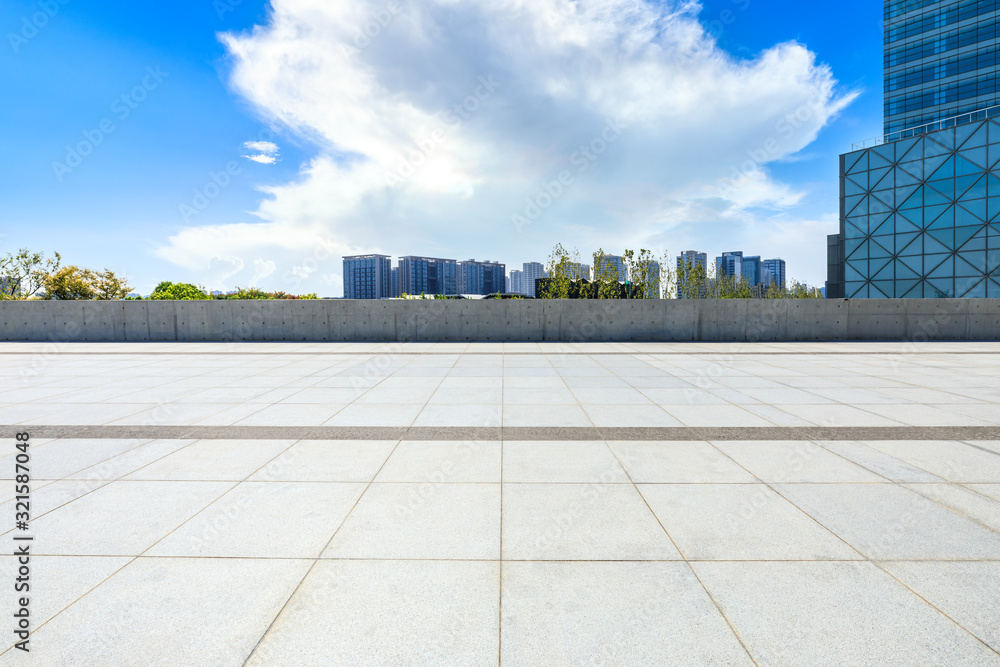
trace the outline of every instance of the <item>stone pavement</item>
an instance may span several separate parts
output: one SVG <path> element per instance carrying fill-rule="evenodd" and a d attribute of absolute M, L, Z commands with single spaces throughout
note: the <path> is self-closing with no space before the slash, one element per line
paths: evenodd
<path fill-rule="evenodd" d="M 31 535 L 31 653 L 16 650 L 12 622 L 3 639 L 2 665 L 656 664 L 881 665 L 1000 665 L 1000 344 L 7 344 L 0 344 L 0 537 L 13 554 L 16 536 Z M 16 432 L 30 432 L 31 530 L 15 529 Z M 10 555 L 0 558 L 0 608 L 13 615 L 18 563 Z"/>

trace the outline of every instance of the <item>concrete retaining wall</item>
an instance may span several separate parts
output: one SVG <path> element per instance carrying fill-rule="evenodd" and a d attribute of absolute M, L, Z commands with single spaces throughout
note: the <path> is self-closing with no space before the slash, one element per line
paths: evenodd
<path fill-rule="evenodd" d="M 766 301 L 716 300 L 577 301 L 546 300 L 476 301 L 286 301 L 0 302 L 0 341 L 128 342 L 323 341 L 571 341 L 805 341 L 1000 340 L 1000 299 L 969 300 L 778 300 Z"/>

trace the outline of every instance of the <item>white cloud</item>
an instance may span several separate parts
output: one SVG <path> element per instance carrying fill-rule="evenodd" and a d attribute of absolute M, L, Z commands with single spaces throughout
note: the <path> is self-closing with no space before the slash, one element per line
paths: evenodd
<path fill-rule="evenodd" d="M 277 270 L 277 265 L 274 261 L 257 259 L 254 262 L 255 272 L 249 283 L 252 286 L 256 286 L 262 280 L 274 274 Z"/>
<path fill-rule="evenodd" d="M 247 150 L 267 154 L 276 154 L 279 152 L 279 148 L 275 143 L 266 141 L 249 141 L 244 144 L 244 146 Z"/>
<path fill-rule="evenodd" d="M 257 154 L 255 155 L 244 155 L 243 157 L 252 161 L 262 164 L 275 164 L 277 160 L 276 157 L 262 154 Z"/>
<path fill-rule="evenodd" d="M 758 238 L 786 238 L 762 211 L 783 217 L 804 195 L 769 176 L 767 164 L 788 158 L 810 144 L 824 125 L 854 97 L 836 93 L 834 76 L 802 44 L 778 44 L 751 60 L 737 60 L 719 49 L 698 20 L 696 3 L 671 1 L 654 4 L 640 0 L 413 0 L 399 5 L 371 0 L 274 0 L 269 24 L 246 34 L 223 37 L 234 61 L 232 84 L 264 115 L 314 143 L 319 152 L 293 183 L 262 188 L 265 197 L 255 214 L 264 222 L 189 228 L 172 237 L 159 255 L 185 265 L 204 262 L 207 247 L 229 255 L 271 255 L 279 265 L 274 277 L 318 288 L 343 252 L 417 253 L 460 258 L 477 256 L 518 262 L 543 259 L 556 240 L 588 250 L 658 242 L 679 251 L 675 230 L 701 228 L 707 243 L 717 227 L 756 229 Z M 335 258 L 302 265 L 317 246 L 338 252 Z M 810 235 L 800 241 L 825 250 L 825 237 Z M 277 146 L 261 148 L 250 159 L 275 157 Z M 748 251 L 768 253 L 757 241 Z"/>
<path fill-rule="evenodd" d="M 276 164 L 280 148 L 275 143 L 266 141 L 248 141 L 242 146 L 255 154 L 250 155 L 245 155 L 242 157 L 261 164 Z"/>

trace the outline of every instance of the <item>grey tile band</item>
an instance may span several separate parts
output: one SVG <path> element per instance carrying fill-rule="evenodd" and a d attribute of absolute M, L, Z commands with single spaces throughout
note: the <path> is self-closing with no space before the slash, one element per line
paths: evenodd
<path fill-rule="evenodd" d="M 938 427 L 698 427 L 652 428 L 630 427 L 596 428 L 586 427 L 328 427 L 232 426 L 85 426 L 33 425 L 27 426 L 1 425 L 0 439 L 12 439 L 17 432 L 27 432 L 34 438 L 105 439 L 210 439 L 245 440 L 397 440 L 444 441 L 760 441 L 1000 441 L 1000 426 Z"/>
<path fill-rule="evenodd" d="M 461 356 L 465 357 L 494 356 L 514 357 L 523 356 L 656 356 L 851 356 L 949 355 L 963 356 L 976 355 L 997 355 L 995 351 L 967 351 L 922 349 L 910 347 L 904 350 L 839 351 L 823 350 L 771 350 L 755 351 L 733 350 L 726 351 L 694 350 L 651 351 L 631 350 L 600 352 L 577 350 L 513 351 L 482 352 L 468 351 L 422 352 L 382 350 L 370 351 L 324 351 L 302 352 L 265 351 L 255 352 L 223 351 L 184 351 L 152 352 L 140 351 L 132 352 L 68 351 L 10 352 L 0 350 L 0 356 L 221 356 L 273 356 L 294 357 L 351 356 L 362 357 L 391 356 L 408 357 Z M 691 344 L 704 345 L 703 341 Z"/>

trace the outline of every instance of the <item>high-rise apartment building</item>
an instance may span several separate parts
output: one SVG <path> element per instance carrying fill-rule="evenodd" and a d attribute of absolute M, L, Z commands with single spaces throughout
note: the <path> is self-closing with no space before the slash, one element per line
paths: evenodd
<path fill-rule="evenodd" d="M 491 261 L 478 261 L 471 259 L 466 261 L 458 262 L 457 275 L 459 294 L 484 295 L 494 294 L 505 291 L 506 285 L 506 268 L 504 264 Z"/>
<path fill-rule="evenodd" d="M 420 295 L 418 294 L 457 295 L 457 260 L 411 256 L 399 258 L 398 266 L 399 270 L 399 289 L 401 294 Z"/>
<path fill-rule="evenodd" d="M 509 280 L 508 293 L 517 294 L 527 294 L 524 278 L 524 272 L 520 270 L 511 270 Z"/>
<path fill-rule="evenodd" d="M 1000 161 L 1000 113 L 998 5 L 991 0 L 930 1 L 924 0 L 886 0 L 884 5 L 885 135 L 877 144 L 840 156 L 841 206 L 840 233 L 828 239 L 828 298 L 867 298 L 1000 297 L 1000 224 L 988 224 L 1000 217 L 1000 178 L 992 170 Z"/>
<path fill-rule="evenodd" d="M 391 295 L 393 298 L 397 298 L 401 295 L 399 287 L 399 270 L 398 266 L 392 268 L 391 273 Z"/>
<path fill-rule="evenodd" d="M 344 299 L 377 299 L 390 298 L 392 294 L 392 274 L 391 259 L 388 255 L 371 255 L 343 257 Z"/>
<path fill-rule="evenodd" d="M 524 288 L 522 293 L 528 296 L 536 297 L 536 280 L 541 279 L 546 277 L 546 272 L 544 267 L 541 263 L 535 262 L 523 263 L 523 281 Z"/>
<path fill-rule="evenodd" d="M 623 257 L 612 255 L 604 255 L 603 260 L 605 266 L 610 265 L 616 274 L 615 278 L 618 282 L 623 283 L 628 281 L 627 273 L 624 262 Z M 596 265 L 594 270 L 597 270 Z"/>
<path fill-rule="evenodd" d="M 695 251 L 686 251 L 677 256 L 677 276 L 676 295 L 678 299 L 685 298 L 685 287 L 689 270 L 699 267 L 706 277 L 708 269 L 707 258 L 707 253 L 703 253 Z"/>

